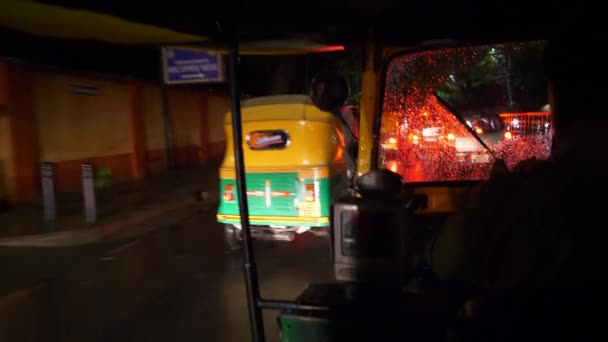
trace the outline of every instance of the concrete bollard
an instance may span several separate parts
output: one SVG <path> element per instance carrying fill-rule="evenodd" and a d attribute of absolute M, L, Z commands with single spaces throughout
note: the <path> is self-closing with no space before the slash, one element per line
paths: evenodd
<path fill-rule="evenodd" d="M 82 175 L 83 195 L 84 205 L 85 219 L 86 223 L 91 224 L 96 223 L 98 215 L 97 210 L 97 201 L 95 187 L 95 170 L 92 164 L 82 164 Z"/>
<path fill-rule="evenodd" d="M 43 216 L 44 222 L 50 225 L 49 230 L 55 222 L 57 218 L 56 206 L 55 183 L 55 178 L 53 165 L 49 163 L 41 163 L 40 167 L 41 181 L 42 190 L 43 208 Z"/>

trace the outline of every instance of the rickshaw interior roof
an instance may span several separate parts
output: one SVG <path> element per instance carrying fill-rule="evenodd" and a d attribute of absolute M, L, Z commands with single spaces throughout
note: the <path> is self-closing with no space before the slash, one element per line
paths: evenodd
<path fill-rule="evenodd" d="M 300 45 L 302 52 L 315 52 L 315 46 L 355 43 L 365 38 L 374 26 L 377 39 L 387 44 L 416 45 L 429 40 L 448 39 L 460 42 L 479 42 L 542 39 L 591 10 L 582 4 L 557 7 L 555 2 L 546 4 L 513 0 L 508 2 L 472 1 L 430 2 L 426 1 L 404 2 L 397 0 L 378 0 L 330 1 L 312 0 L 302 3 L 280 0 L 254 1 L 237 0 L 208 3 L 204 2 L 177 5 L 164 2 L 149 2 L 143 7 L 119 1 L 105 1 L 101 2 L 56 0 L 30 3 L 27 10 L 20 1 L 3 2 L 4 13 L 11 9 L 20 21 L 0 16 L 0 27 L 7 30 L 54 38 L 82 40 L 103 40 L 114 43 L 138 45 L 145 44 L 188 43 L 217 45 L 225 42 L 228 31 L 238 23 L 239 38 L 244 45 L 258 42 L 250 52 L 264 54 L 273 49 L 280 53 L 289 53 L 290 49 L 277 48 L 277 42 L 289 40 L 291 50 L 297 50 Z M 73 20 L 66 26 L 66 18 L 76 17 L 85 18 L 87 13 L 100 15 L 93 26 L 89 20 Z M 125 35 L 124 29 L 126 22 L 138 26 L 139 34 Z M 106 30 L 90 34 L 103 25 L 107 26 Z M 57 9 L 65 10 L 61 18 L 57 18 Z M 118 18 L 125 21 L 122 27 L 114 21 Z M 46 21 L 36 20 L 36 15 Z"/>

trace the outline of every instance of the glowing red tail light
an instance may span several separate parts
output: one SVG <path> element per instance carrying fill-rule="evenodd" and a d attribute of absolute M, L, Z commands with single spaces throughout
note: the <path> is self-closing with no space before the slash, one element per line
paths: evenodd
<path fill-rule="evenodd" d="M 308 202 L 314 202 L 315 200 L 315 189 L 314 184 L 306 184 L 305 187 L 305 200 Z"/>
<path fill-rule="evenodd" d="M 227 202 L 231 202 L 234 201 L 234 188 L 233 184 L 226 184 L 224 187 L 223 196 L 223 200 Z"/>

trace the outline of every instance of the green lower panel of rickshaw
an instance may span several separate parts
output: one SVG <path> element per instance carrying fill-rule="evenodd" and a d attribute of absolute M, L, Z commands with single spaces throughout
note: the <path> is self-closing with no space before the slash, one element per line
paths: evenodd
<path fill-rule="evenodd" d="M 385 312 L 373 312 L 369 313 L 370 316 L 377 315 L 370 322 L 359 318 L 348 317 L 348 313 L 341 314 L 308 313 L 282 312 L 277 319 L 280 335 L 281 342 L 307 342 L 364 341 L 368 342 L 379 341 L 407 341 L 407 329 L 399 329 L 398 322 L 394 322 L 396 317 L 390 317 L 382 318 L 382 314 L 389 314 Z M 387 332 L 391 330 L 402 330 L 406 333 L 399 333 Z M 388 339 L 394 336 L 403 337 L 400 339 Z M 419 341 L 417 338 L 412 340 Z"/>
<path fill-rule="evenodd" d="M 405 312 L 400 312 L 388 309 L 392 304 L 384 304 L 385 310 L 379 307 L 366 313 L 362 312 L 354 315 L 347 311 L 325 313 L 317 311 L 302 312 L 286 311 L 281 312 L 277 319 L 281 342 L 306 342 L 363 341 L 368 342 L 383 341 L 445 341 L 445 321 L 434 319 L 428 319 L 426 315 L 414 316 Z M 351 306 L 357 311 L 357 304 L 353 302 Z M 394 303 L 396 298 L 392 301 L 387 301 L 384 303 Z"/>
<path fill-rule="evenodd" d="M 322 341 L 326 342 L 339 341 L 337 332 L 339 329 L 336 320 L 323 317 L 313 317 L 304 315 L 281 313 L 277 319 L 280 331 L 281 339 L 282 342 L 311 342 Z"/>
<path fill-rule="evenodd" d="M 339 196 L 346 188 L 343 175 L 330 178 L 308 179 L 298 179 L 298 173 L 248 173 L 246 177 L 250 223 L 254 225 L 302 226 L 322 227 L 329 226 L 329 213 L 332 200 Z M 220 179 L 220 201 L 217 216 L 219 222 L 229 224 L 240 224 L 240 213 L 238 203 L 238 196 L 235 179 Z M 315 195 L 312 202 L 307 202 L 305 185 L 314 185 Z M 227 194 L 226 189 L 233 189 Z"/>
<path fill-rule="evenodd" d="M 338 282 L 336 283 L 326 283 L 310 284 L 297 298 L 294 302 L 312 307 L 323 306 L 325 310 L 307 310 L 287 309 L 280 312 L 277 320 L 282 342 L 305 342 L 362 341 L 434 341 L 430 336 L 442 336 L 436 334 L 437 330 L 442 331 L 439 321 L 430 320 L 421 312 L 414 312 L 401 305 L 403 302 L 401 289 L 390 286 Z"/>

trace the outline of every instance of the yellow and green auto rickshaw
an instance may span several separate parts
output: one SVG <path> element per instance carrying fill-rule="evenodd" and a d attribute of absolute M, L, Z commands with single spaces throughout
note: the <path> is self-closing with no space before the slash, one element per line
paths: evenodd
<path fill-rule="evenodd" d="M 250 222 L 253 227 L 253 236 L 260 239 L 293 240 L 296 234 L 311 230 L 323 234 L 318 228 L 329 227 L 329 213 L 332 200 L 347 190 L 344 137 L 340 120 L 331 113 L 320 110 L 307 95 L 276 95 L 253 98 L 242 101 L 242 125 L 244 158 L 247 171 L 246 180 Z M 217 216 L 218 221 L 225 224 L 225 239 L 230 247 L 237 247 L 241 238 L 239 212 L 230 111 L 225 118 L 227 141 L 226 154 L 220 168 L 220 200 Z"/>

